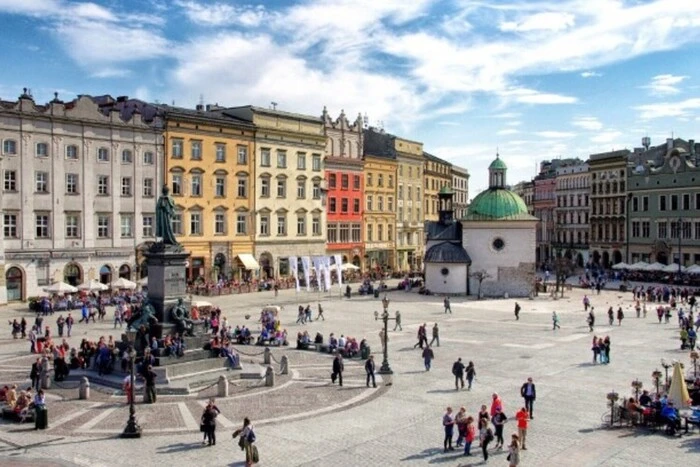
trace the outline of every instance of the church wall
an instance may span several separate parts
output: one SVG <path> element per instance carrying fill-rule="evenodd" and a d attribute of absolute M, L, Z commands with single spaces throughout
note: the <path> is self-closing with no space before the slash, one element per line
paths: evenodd
<path fill-rule="evenodd" d="M 467 265 L 459 263 L 425 263 L 425 276 L 426 280 L 425 285 L 427 289 L 436 294 L 466 294 L 467 278 Z M 441 272 L 444 267 L 450 271 L 447 275 L 443 275 Z"/>

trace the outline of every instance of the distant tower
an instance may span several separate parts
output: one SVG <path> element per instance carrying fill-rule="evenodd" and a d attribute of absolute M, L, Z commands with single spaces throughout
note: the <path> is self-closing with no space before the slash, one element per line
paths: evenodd
<path fill-rule="evenodd" d="M 646 136 L 642 138 L 642 145 L 645 149 L 645 151 L 648 151 L 651 143 L 650 137 Z"/>
<path fill-rule="evenodd" d="M 438 193 L 439 203 L 439 222 L 443 224 L 448 224 L 454 222 L 453 199 L 454 193 L 448 186 L 444 186 Z"/>

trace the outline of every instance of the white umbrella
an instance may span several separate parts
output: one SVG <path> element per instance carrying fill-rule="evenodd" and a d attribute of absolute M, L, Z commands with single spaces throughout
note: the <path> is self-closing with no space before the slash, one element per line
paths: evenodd
<path fill-rule="evenodd" d="M 639 261 L 639 262 L 633 264 L 629 266 L 629 269 L 634 270 L 640 271 L 641 270 L 646 270 L 649 265 L 649 264 L 643 261 Z"/>
<path fill-rule="evenodd" d="M 676 263 L 672 263 L 670 264 L 665 266 L 663 269 L 664 272 L 671 272 L 671 273 L 679 271 L 679 265 Z M 686 268 L 682 266 L 680 268 L 681 273 L 682 272 L 684 272 Z"/>
<path fill-rule="evenodd" d="M 692 265 L 686 269 L 686 272 L 692 274 L 700 274 L 700 265 Z"/>
<path fill-rule="evenodd" d="M 650 271 L 663 271 L 666 265 L 663 264 L 658 262 L 656 262 L 647 266 L 645 270 Z"/>
<path fill-rule="evenodd" d="M 125 289 L 131 289 L 131 290 L 135 289 L 137 285 L 136 283 L 124 278 L 119 278 L 119 279 L 111 283 L 112 288 Z"/>
<path fill-rule="evenodd" d="M 624 262 L 621 262 L 616 264 L 611 268 L 617 270 L 625 269 L 629 269 L 630 266 Z"/>
<path fill-rule="evenodd" d="M 209 307 L 213 307 L 213 304 L 209 303 L 211 302 L 203 301 L 192 301 L 191 304 L 192 307 L 203 308 Z"/>
<path fill-rule="evenodd" d="M 341 265 L 341 271 L 355 271 L 360 269 L 360 268 L 351 263 L 345 263 Z"/>
<path fill-rule="evenodd" d="M 43 289 L 45 292 L 57 294 L 74 293 L 78 292 L 78 289 L 64 282 L 57 282 Z"/>
<path fill-rule="evenodd" d="M 110 289 L 107 285 L 95 280 L 90 280 L 87 282 L 79 285 L 78 288 L 80 290 L 84 290 L 92 292 L 93 291 L 104 291 Z"/>
<path fill-rule="evenodd" d="M 690 407 L 690 398 L 686 383 L 681 366 L 680 362 L 675 362 L 673 365 L 674 367 L 671 385 L 669 389 L 668 396 L 669 401 L 673 401 L 674 405 L 677 409 Z"/>

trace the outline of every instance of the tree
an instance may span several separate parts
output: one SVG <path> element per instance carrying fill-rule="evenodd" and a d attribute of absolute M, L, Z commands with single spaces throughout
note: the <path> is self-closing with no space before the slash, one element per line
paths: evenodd
<path fill-rule="evenodd" d="M 491 277 L 491 275 L 485 270 L 478 270 L 469 275 L 471 276 L 470 277 L 477 280 L 479 285 L 477 295 L 478 299 L 481 299 L 481 290 L 482 282 L 486 279 Z"/>

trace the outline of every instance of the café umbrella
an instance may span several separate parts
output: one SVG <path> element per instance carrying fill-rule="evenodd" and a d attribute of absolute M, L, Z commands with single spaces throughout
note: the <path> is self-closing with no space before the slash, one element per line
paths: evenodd
<path fill-rule="evenodd" d="M 56 294 L 77 293 L 78 289 L 64 282 L 55 282 L 55 283 L 43 289 L 45 292 L 50 293 Z"/>
<path fill-rule="evenodd" d="M 690 407 L 690 398 L 686 382 L 683 373 L 680 362 L 675 362 L 673 365 L 674 367 L 671 385 L 668 394 L 668 400 L 673 402 L 675 407 L 679 409 Z"/>
<path fill-rule="evenodd" d="M 79 285 L 77 289 L 91 292 L 94 291 L 104 291 L 108 290 L 108 286 L 96 280 L 89 280 L 89 281 Z"/>

